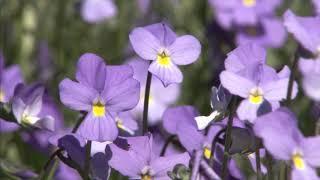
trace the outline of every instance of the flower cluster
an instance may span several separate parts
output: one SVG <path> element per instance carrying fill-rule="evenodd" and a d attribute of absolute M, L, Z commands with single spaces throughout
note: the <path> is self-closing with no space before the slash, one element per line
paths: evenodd
<path fill-rule="evenodd" d="M 191 81 L 199 80 L 207 74 L 201 70 L 208 68 L 204 62 L 206 58 L 206 39 L 197 35 L 180 35 L 179 29 L 175 32 L 169 23 L 163 21 L 158 23 L 133 28 L 127 35 L 130 57 L 124 58 L 123 64 L 114 65 L 112 60 L 107 60 L 94 53 L 85 53 L 80 56 L 75 66 L 74 78 L 58 77 L 57 90 L 48 88 L 46 82 L 55 79 L 52 58 L 49 52 L 48 44 L 41 44 L 39 72 L 44 76 L 31 84 L 18 65 L 5 66 L 4 56 L 0 53 L 0 133 L 6 135 L 12 132 L 14 140 L 19 139 L 41 153 L 49 156 L 47 161 L 39 171 L 35 168 L 31 170 L 8 168 L 1 155 L 0 171 L 12 179 L 69 179 L 102 180 L 111 179 L 115 176 L 123 176 L 130 179 L 155 180 L 251 179 L 255 176 L 258 180 L 279 178 L 277 173 L 294 180 L 320 180 L 317 171 L 320 166 L 320 149 L 319 122 L 307 122 L 315 126 L 315 133 L 306 131 L 302 119 L 299 102 L 312 105 L 320 102 L 320 16 L 304 17 L 297 16 L 290 9 L 283 13 L 283 22 L 276 17 L 276 8 L 280 6 L 282 0 L 209 0 L 219 25 L 223 28 L 222 33 L 233 30 L 236 34 L 235 42 L 238 46 L 225 53 L 224 66 L 210 84 L 205 86 L 210 95 L 205 103 L 194 100 L 197 93 L 204 96 L 202 91 L 191 82 L 193 91 L 190 95 L 192 102 L 181 98 L 186 96 L 187 68 L 195 71 Z M 118 14 L 118 8 L 113 0 L 82 0 L 80 12 L 84 20 L 92 25 L 114 17 Z M 275 66 L 270 61 L 268 47 L 282 47 L 287 33 L 292 34 L 291 42 L 297 44 L 296 52 L 292 52 L 293 60 L 282 61 Z M 137 1 L 143 15 L 147 14 L 154 4 L 148 0 Z M 71 129 L 63 120 L 68 118 L 75 121 Z M 314 0 L 315 12 L 319 14 L 319 1 Z M 319 107 L 315 107 L 315 114 L 319 119 Z M 58 104 L 65 106 L 65 112 L 60 111 Z M 179 65 L 191 65 L 182 69 Z M 53 99 L 55 92 L 60 98 Z M 233 41 L 228 47 L 234 47 Z M 213 44 L 218 46 L 224 43 Z"/>

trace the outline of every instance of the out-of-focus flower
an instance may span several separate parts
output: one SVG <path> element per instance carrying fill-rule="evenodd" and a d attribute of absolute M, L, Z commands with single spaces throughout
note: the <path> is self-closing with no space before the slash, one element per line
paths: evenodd
<path fill-rule="evenodd" d="M 201 46 L 199 41 L 194 37 L 190 35 L 185 35 L 178 37 L 176 35 L 166 24 L 162 23 L 157 23 L 144 27 L 140 27 L 136 28 L 131 32 L 129 36 L 131 44 L 136 53 L 143 59 L 153 61 L 149 67 L 149 71 L 161 80 L 165 87 L 172 83 L 181 83 L 183 78 L 182 73 L 176 65 L 185 65 L 190 64 L 197 60 L 200 54 L 201 50 Z"/>
<path fill-rule="evenodd" d="M 292 165 L 292 169 L 291 176 L 293 180 L 308 179 L 312 180 L 319 179 L 316 172 L 316 168 L 320 166 L 320 156 L 319 151 L 314 150 L 319 148 L 320 141 L 320 137 L 304 137 L 299 130 L 297 126 L 297 121 L 294 114 L 287 109 L 282 108 L 275 111 L 267 114 L 258 118 L 254 126 L 254 130 L 255 134 L 263 140 L 263 143 L 267 150 L 272 154 L 274 158 L 287 161 Z"/>
<path fill-rule="evenodd" d="M 288 31 L 294 35 L 294 36 L 299 42 L 303 47 L 311 52 L 316 56 L 319 55 L 320 51 L 320 29 L 318 28 L 318 24 L 320 24 L 320 16 L 314 17 L 299 17 L 295 15 L 292 11 L 288 10 L 287 10 L 284 15 L 284 24 Z"/>
<path fill-rule="evenodd" d="M 249 42 L 258 44 L 264 47 L 271 47 L 276 48 L 282 46 L 286 38 L 286 32 L 280 20 L 276 17 L 274 12 L 277 7 L 281 4 L 282 0 L 232 0 L 225 2 L 218 0 L 208 0 L 215 11 L 217 20 L 222 27 L 228 30 L 235 30 L 236 34 L 236 40 L 237 44 L 245 44 Z"/>
<path fill-rule="evenodd" d="M 148 13 L 146 12 L 148 11 L 150 4 L 150 0 L 137 0 L 137 3 L 140 10 L 142 14 Z"/>
<path fill-rule="evenodd" d="M 148 118 L 150 125 L 156 125 L 161 120 L 163 113 L 168 106 L 174 103 L 177 99 L 180 93 L 180 84 L 172 84 L 165 88 L 162 84 L 160 80 L 154 77 L 152 79 L 150 94 L 149 97 L 149 109 Z M 139 59 L 133 59 L 128 62 L 129 65 L 131 65 L 134 71 L 134 75 L 133 77 L 139 81 L 141 86 L 140 97 L 138 105 L 132 110 L 136 118 L 139 119 L 142 117 L 144 100 L 145 94 L 145 86 L 146 82 L 149 63 L 146 61 Z"/>
<path fill-rule="evenodd" d="M 316 17 L 299 17 L 294 14 L 289 10 L 284 14 L 284 23 L 289 32 L 291 32 L 294 36 L 304 48 L 311 52 L 315 58 L 314 59 L 308 58 L 300 58 L 298 64 L 299 62 L 299 68 L 303 76 L 302 84 L 304 92 L 311 98 L 316 101 L 320 101 L 320 86 L 318 82 L 320 81 L 320 61 L 319 57 L 320 51 L 320 31 L 316 24 L 320 24 L 320 16 Z"/>
<path fill-rule="evenodd" d="M 318 0 L 312 0 L 313 4 L 314 4 L 315 8 L 317 14 L 320 14 L 320 1 Z"/>
<path fill-rule="evenodd" d="M 175 165 L 178 164 L 188 165 L 190 157 L 189 157 L 188 153 L 159 157 L 154 154 L 152 146 L 153 142 L 152 137 L 144 136 L 138 137 L 132 137 L 126 138 L 129 145 L 129 149 L 127 150 L 122 149 L 116 146 L 111 146 L 112 156 L 111 160 L 109 162 L 110 166 L 121 173 L 123 175 L 133 179 L 140 179 L 144 180 L 155 179 L 169 179 L 167 172 L 172 171 Z"/>
<path fill-rule="evenodd" d="M 113 0 L 83 0 L 81 8 L 81 13 L 82 17 L 86 22 L 91 23 L 99 23 L 112 18 L 112 17 L 116 16 L 118 10 L 117 9 L 116 5 L 114 4 Z"/>
<path fill-rule="evenodd" d="M 218 88 L 214 87 L 212 87 L 211 101 L 210 103 L 212 110 L 211 114 L 208 116 L 201 116 L 195 117 L 196 122 L 199 130 L 202 130 L 206 128 L 213 120 L 217 120 L 220 117 L 224 115 L 221 115 L 227 111 L 227 108 L 231 99 L 231 94 L 224 88 L 220 85 Z"/>
<path fill-rule="evenodd" d="M 21 68 L 16 65 L 13 65 L 6 68 L 4 68 L 4 58 L 1 52 L 0 55 L 0 102 L 3 103 L 8 103 L 11 99 L 14 93 L 14 88 L 15 90 L 16 85 L 23 82 L 23 77 L 20 69 Z"/>
<path fill-rule="evenodd" d="M 233 24 L 234 25 L 256 25 L 259 21 L 261 17 L 269 16 L 272 15 L 274 10 L 281 4 L 281 0 L 230 0 L 225 2 L 220 0 L 209 0 L 210 4 L 216 10 L 217 19 L 222 26 L 227 29 L 231 28 Z"/>
<path fill-rule="evenodd" d="M 47 42 L 43 41 L 41 41 L 38 46 L 37 59 L 38 63 L 37 64 L 37 70 L 39 73 L 40 78 L 39 79 L 43 82 L 45 82 L 51 79 L 53 75 L 54 71 L 52 57 L 49 47 Z"/>
<path fill-rule="evenodd" d="M 259 45 L 263 47 L 268 47 L 277 48 L 283 45 L 284 41 L 286 40 L 287 34 L 284 27 L 282 23 L 279 19 L 275 18 L 261 18 L 260 22 L 255 25 L 249 26 L 242 26 L 238 27 L 238 32 L 236 36 L 236 38 L 237 44 L 241 45 L 243 44 L 254 43 Z"/>
<path fill-rule="evenodd" d="M 221 73 L 220 76 L 221 84 L 232 94 L 245 98 L 240 104 L 237 110 L 238 117 L 242 120 L 247 120 L 253 124 L 256 117 L 270 111 L 273 111 L 280 106 L 279 101 L 284 100 L 287 95 L 290 71 L 286 66 L 278 73 L 271 67 L 265 64 L 266 54 L 264 49 L 252 44 L 248 44 L 239 47 L 230 53 L 225 63 L 226 70 Z M 294 82 L 292 93 L 292 97 L 295 97 L 298 91 L 296 82 Z"/>
<path fill-rule="evenodd" d="M 52 116 L 45 114 L 41 114 L 41 110 L 44 109 L 43 105 L 44 87 L 38 84 L 36 84 L 28 86 L 21 84 L 20 84 L 16 87 L 15 91 L 12 104 L 12 110 L 15 117 L 18 123 L 24 125 L 33 126 L 41 128 L 44 128 L 53 131 L 54 129 L 54 119 Z"/>
<path fill-rule="evenodd" d="M 61 82 L 59 87 L 60 91 L 60 98 L 63 103 L 70 108 L 75 110 L 88 112 L 84 120 L 79 127 L 78 133 L 83 137 L 89 140 L 104 142 L 105 141 L 114 141 L 118 135 L 118 130 L 116 120 L 118 113 L 130 110 L 135 107 L 139 99 L 140 89 L 139 82 L 133 78 L 133 70 L 129 65 L 111 66 L 106 66 L 102 58 L 93 54 L 88 53 L 81 56 L 78 62 L 76 75 L 76 79 L 78 82 L 73 81 L 69 79 L 65 79 Z"/>

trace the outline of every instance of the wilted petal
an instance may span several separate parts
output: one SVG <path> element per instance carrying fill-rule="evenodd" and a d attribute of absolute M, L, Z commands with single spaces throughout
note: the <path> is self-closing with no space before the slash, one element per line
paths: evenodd
<path fill-rule="evenodd" d="M 90 111 L 92 107 L 93 100 L 96 98 L 98 93 L 95 89 L 88 87 L 76 82 L 72 81 L 69 79 L 64 79 L 59 86 L 60 98 L 61 102 L 70 108 L 76 110 L 81 110 Z"/>
<path fill-rule="evenodd" d="M 199 41 L 194 37 L 190 35 L 185 35 L 176 39 L 172 45 L 170 45 L 168 49 L 170 53 L 170 57 L 175 64 L 181 65 L 185 65 L 190 64 L 197 60 L 201 52 L 201 46 Z"/>
<path fill-rule="evenodd" d="M 118 129 L 114 120 L 108 113 L 104 116 L 100 117 L 94 117 L 93 113 L 91 112 L 87 114 L 85 119 L 84 120 L 81 124 L 77 132 L 78 134 L 84 138 L 89 140 L 101 142 L 108 141 L 112 141 L 116 139 L 118 135 Z"/>
<path fill-rule="evenodd" d="M 293 113 L 288 110 L 289 109 L 282 108 L 262 116 L 257 119 L 254 125 L 254 130 L 255 134 L 263 140 L 263 143 L 266 148 L 276 159 L 285 160 L 290 160 L 292 155 L 294 151 L 298 146 L 301 140 L 302 136 L 297 127 L 297 121 Z"/>
<path fill-rule="evenodd" d="M 249 96 L 250 90 L 254 88 L 255 86 L 255 84 L 251 81 L 250 80 L 243 77 L 232 72 L 227 71 L 223 71 L 220 75 L 220 79 L 221 83 L 225 89 L 226 88 L 231 94 L 233 94 L 246 98 Z"/>
<path fill-rule="evenodd" d="M 129 37 L 131 44 L 136 53 L 142 58 L 146 60 L 156 60 L 157 56 L 158 53 L 161 47 L 160 41 L 151 33 L 147 30 L 144 28 L 136 28 L 130 33 Z"/>
<path fill-rule="evenodd" d="M 184 154 L 180 154 L 163 157 L 160 157 L 155 160 L 151 163 L 151 167 L 154 172 L 155 170 L 155 178 L 158 178 L 165 177 L 169 178 L 167 174 L 168 171 L 172 171 L 175 165 L 180 164 L 182 164 L 188 166 L 190 158 L 189 154 L 187 153 L 182 153 Z"/>
<path fill-rule="evenodd" d="M 90 53 L 85 53 L 80 57 L 78 62 L 77 65 L 76 79 L 82 84 L 88 87 L 91 87 L 95 89 L 100 92 L 103 90 L 105 84 L 106 74 L 106 67 L 103 59 L 100 57 L 94 54 Z"/>
<path fill-rule="evenodd" d="M 160 79 L 165 87 L 166 87 L 170 84 L 175 83 L 181 83 L 183 79 L 183 77 L 182 73 L 179 68 L 175 65 L 171 63 L 168 67 L 164 67 L 158 63 L 156 62 L 154 62 L 150 65 L 149 70 L 149 71 L 159 79 Z"/>

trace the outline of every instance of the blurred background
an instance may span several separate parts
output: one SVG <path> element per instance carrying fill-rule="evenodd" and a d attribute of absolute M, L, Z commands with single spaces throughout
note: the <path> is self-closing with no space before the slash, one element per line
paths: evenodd
<path fill-rule="evenodd" d="M 123 63 L 136 56 L 130 45 L 128 35 L 133 28 L 159 22 L 167 22 L 177 34 L 190 34 L 196 36 L 202 44 L 202 51 L 200 59 L 193 64 L 181 67 L 184 75 L 184 80 L 182 84 L 179 98 L 174 104 L 183 105 L 187 104 L 196 106 L 202 114 L 208 114 L 210 110 L 210 99 L 211 87 L 219 85 L 219 74 L 223 68 L 223 63 L 227 53 L 236 47 L 235 36 L 236 31 L 233 29 L 227 30 L 221 27 L 215 17 L 215 8 L 206 0 L 118 0 L 110 1 L 108 13 L 100 17 L 88 14 L 84 8 L 93 8 L 86 6 L 86 0 L 0 0 L 0 50 L 5 58 L 5 65 L 18 64 L 21 68 L 26 82 L 42 82 L 46 87 L 63 114 L 64 124 L 71 127 L 76 121 L 77 113 L 66 108 L 59 102 L 58 89 L 59 82 L 66 77 L 73 78 L 77 61 L 80 56 L 86 52 L 96 53 L 104 58 L 107 64 L 117 65 Z M 1 166 L 0 176 L 10 179 L 4 170 L 9 166 L 29 168 L 38 173 L 48 157 L 46 153 L 41 152 L 29 143 L 25 143 L 19 134 L 19 130 L 12 133 L 0 133 L 0 158 Z M 292 107 L 300 119 L 299 125 L 306 135 L 312 134 L 318 115 L 313 112 L 314 104 L 300 92 Z M 289 34 L 285 41 L 280 47 L 268 49 L 268 63 L 279 70 L 286 64 L 290 65 L 297 44 Z M 284 0 L 275 13 L 280 19 L 284 11 L 290 8 L 299 15 L 314 15 L 314 10 L 310 0 Z"/>

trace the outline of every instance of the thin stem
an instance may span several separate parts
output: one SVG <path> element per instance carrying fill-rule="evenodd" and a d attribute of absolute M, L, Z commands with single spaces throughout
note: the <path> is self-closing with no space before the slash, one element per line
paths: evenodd
<path fill-rule="evenodd" d="M 143 135 L 148 132 L 148 113 L 149 99 L 151 83 L 152 77 L 152 75 L 149 71 L 148 73 L 146 82 L 145 93 L 144 102 L 143 119 L 143 129 L 142 133 Z"/>
<path fill-rule="evenodd" d="M 293 57 L 293 62 L 291 67 L 291 71 L 288 84 L 287 94 L 286 101 L 286 105 L 289 106 L 291 105 L 292 92 L 293 88 L 294 80 L 295 73 L 298 62 L 298 51 L 297 49 Z"/>
<path fill-rule="evenodd" d="M 256 146 L 255 152 L 256 158 L 256 166 L 257 176 L 257 180 L 261 180 L 262 179 L 261 168 L 260 154 L 260 150 L 259 146 Z"/>
<path fill-rule="evenodd" d="M 267 166 L 268 180 L 272 180 L 273 179 L 272 166 L 272 157 L 268 151 L 266 151 Z"/>
<path fill-rule="evenodd" d="M 74 133 L 76 133 L 78 129 L 83 121 L 87 113 L 83 113 L 81 117 L 79 119 L 74 127 L 71 132 Z"/>
<path fill-rule="evenodd" d="M 54 177 L 54 175 L 59 163 L 58 159 L 55 159 L 54 164 L 53 162 L 53 167 L 51 169 L 48 174 L 48 177 L 45 179 L 49 180 L 52 180 Z"/>
<path fill-rule="evenodd" d="M 169 144 L 173 141 L 176 136 L 174 135 L 170 135 L 172 136 L 168 137 L 161 151 L 160 156 L 164 156 L 167 148 L 168 148 Z"/>
<path fill-rule="evenodd" d="M 279 179 L 282 180 L 286 180 L 287 178 L 287 166 L 285 162 L 282 162 L 280 166 Z"/>
<path fill-rule="evenodd" d="M 225 133 L 226 129 L 227 128 L 224 128 L 219 131 L 218 132 L 215 136 L 212 142 L 211 149 L 211 155 L 209 163 L 209 164 L 212 168 L 214 165 L 214 158 L 216 143 L 217 143 L 219 138 L 222 133 Z"/>
<path fill-rule="evenodd" d="M 231 134 L 233 123 L 233 116 L 236 108 L 237 100 L 235 97 L 233 97 L 228 120 L 226 132 L 226 138 L 224 147 L 224 151 L 222 167 L 222 179 L 227 179 L 228 173 L 227 169 L 228 165 L 229 157 L 229 150 L 231 146 Z"/>
<path fill-rule="evenodd" d="M 85 147 L 86 152 L 85 163 L 84 171 L 85 179 L 88 180 L 89 180 L 90 167 L 91 151 L 91 146 L 92 142 L 91 141 L 87 141 L 87 143 Z"/>
<path fill-rule="evenodd" d="M 203 151 L 201 150 L 197 150 L 199 151 L 195 151 L 194 156 L 193 166 L 192 167 L 191 180 L 196 180 L 198 175 L 200 164 L 202 157 Z"/>

